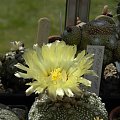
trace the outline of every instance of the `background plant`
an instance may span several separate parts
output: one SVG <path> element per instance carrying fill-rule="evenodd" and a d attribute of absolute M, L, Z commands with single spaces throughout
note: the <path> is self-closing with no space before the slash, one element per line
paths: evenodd
<path fill-rule="evenodd" d="M 5 52 L 9 50 L 9 42 L 12 41 L 22 41 L 25 43 L 26 47 L 28 47 L 32 46 L 32 44 L 36 42 L 37 24 L 38 19 L 41 17 L 48 17 L 51 21 L 51 30 L 50 34 L 60 34 L 60 23 L 59 21 L 60 11 L 62 15 L 62 19 L 63 27 L 64 29 L 65 4 L 66 0 L 23 0 L 0 0 L 0 43 L 0 52 Z M 113 0 L 106 0 L 108 1 L 102 0 L 91 0 L 91 8 L 90 19 L 92 19 L 94 18 L 101 13 L 101 11 L 104 5 L 108 4 L 110 8 L 113 12 L 114 13 L 116 9 L 115 8 L 117 5 L 117 1 Z"/>

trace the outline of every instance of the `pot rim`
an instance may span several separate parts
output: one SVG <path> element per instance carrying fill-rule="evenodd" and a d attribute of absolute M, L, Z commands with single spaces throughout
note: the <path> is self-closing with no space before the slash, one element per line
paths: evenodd
<path fill-rule="evenodd" d="M 114 119 L 112 118 L 118 114 L 116 113 L 120 113 L 120 106 L 116 106 L 118 107 L 113 108 L 111 112 L 110 111 L 109 119 L 112 120 Z"/>

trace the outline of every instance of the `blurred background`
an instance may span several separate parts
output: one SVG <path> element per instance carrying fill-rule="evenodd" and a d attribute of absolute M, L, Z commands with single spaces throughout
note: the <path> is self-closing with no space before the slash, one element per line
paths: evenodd
<path fill-rule="evenodd" d="M 37 23 L 40 17 L 47 17 L 50 19 L 51 23 L 51 28 L 50 35 L 59 35 L 60 33 L 60 16 L 62 16 L 62 29 L 64 29 L 65 18 L 65 14 L 66 0 L 0 0 L 0 53 L 4 53 L 10 50 L 10 42 L 13 41 L 22 41 L 24 42 L 26 47 L 31 47 L 35 42 L 36 44 L 37 32 Z M 97 15 L 101 14 L 102 9 L 104 5 L 108 4 L 109 6 L 110 11 L 112 11 L 113 15 L 116 15 L 116 8 L 119 0 L 91 0 L 90 19 L 90 20 L 95 18 Z"/>

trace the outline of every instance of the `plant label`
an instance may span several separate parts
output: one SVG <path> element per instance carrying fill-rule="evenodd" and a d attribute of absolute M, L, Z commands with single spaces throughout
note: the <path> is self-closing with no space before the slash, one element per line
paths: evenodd
<path fill-rule="evenodd" d="M 50 28 L 50 22 L 48 18 L 40 18 L 38 22 L 38 27 L 37 40 L 37 44 L 41 46 L 44 44 L 47 44 L 48 43 L 48 39 Z"/>
<path fill-rule="evenodd" d="M 88 45 L 87 48 L 87 52 L 90 53 L 94 54 L 94 60 L 93 65 L 91 69 L 93 69 L 95 71 L 98 76 L 99 77 L 89 75 L 85 76 L 87 79 L 91 80 L 92 84 L 90 90 L 91 92 L 96 93 L 99 97 L 99 93 L 101 78 L 102 68 L 104 53 L 104 46 L 98 46 L 92 45 Z"/>

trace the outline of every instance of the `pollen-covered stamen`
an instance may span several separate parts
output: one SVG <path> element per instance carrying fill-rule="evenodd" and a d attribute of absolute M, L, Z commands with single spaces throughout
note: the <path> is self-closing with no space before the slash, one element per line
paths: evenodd
<path fill-rule="evenodd" d="M 62 79 L 62 75 L 61 70 L 60 68 L 56 68 L 58 69 L 54 69 L 51 73 L 51 76 L 53 81 L 56 80 L 61 80 Z"/>

